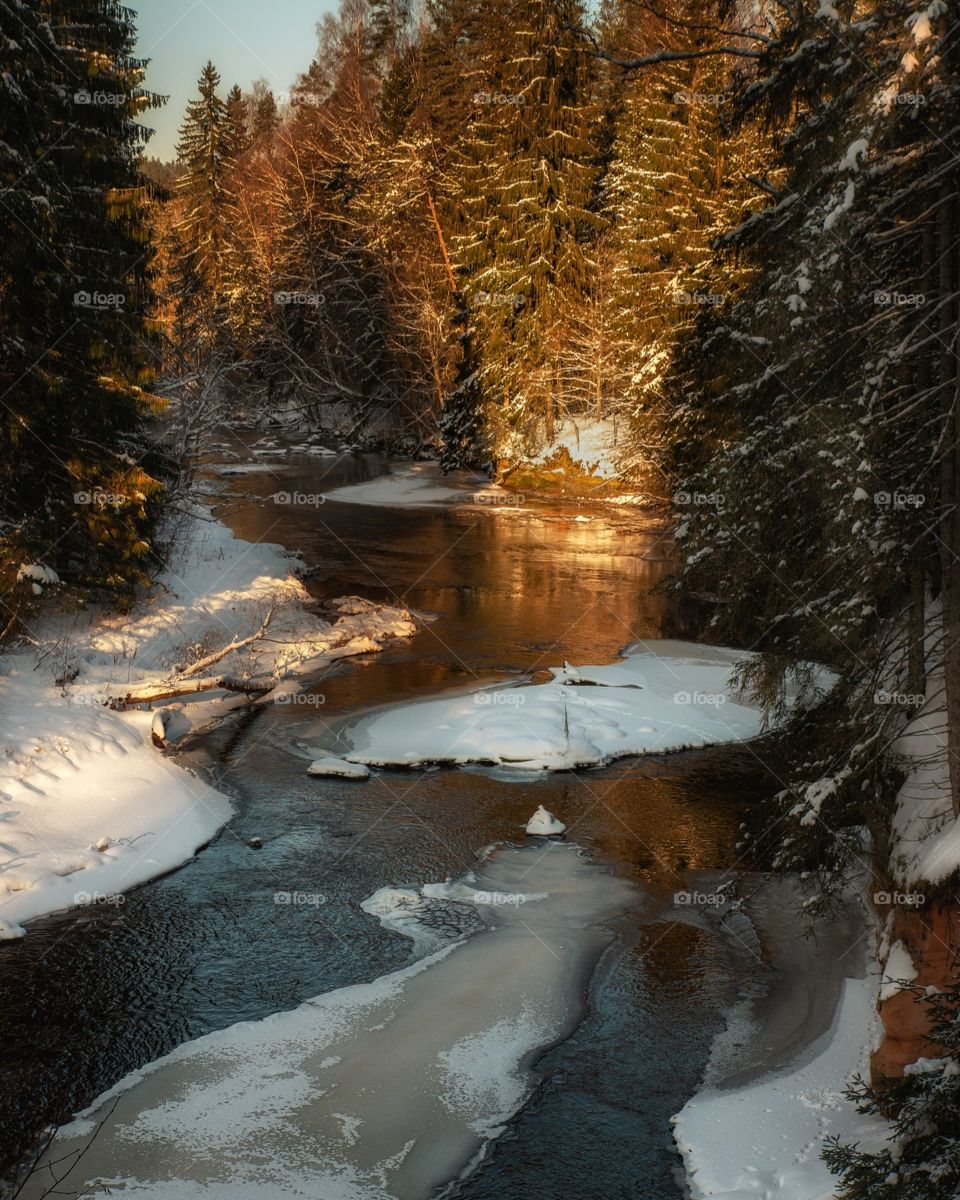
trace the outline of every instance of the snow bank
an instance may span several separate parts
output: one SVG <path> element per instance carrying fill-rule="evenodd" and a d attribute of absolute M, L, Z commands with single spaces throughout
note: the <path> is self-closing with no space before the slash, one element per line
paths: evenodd
<path fill-rule="evenodd" d="M 893 754 L 902 755 L 908 766 L 907 776 L 898 794 L 892 825 L 894 845 L 891 857 L 891 868 L 896 883 L 907 888 L 923 881 L 938 885 L 960 868 L 960 823 L 953 813 L 947 754 L 945 682 L 941 660 L 933 668 L 928 677 L 925 703 L 891 747 Z"/>
<path fill-rule="evenodd" d="M 509 443 L 500 448 L 500 455 L 514 461 L 525 461 L 538 464 L 548 462 L 562 449 L 566 450 L 574 464 L 581 464 L 585 471 L 593 470 L 598 478 L 612 480 L 617 477 L 617 430 L 613 420 L 588 416 L 568 416 L 556 422 L 554 438 L 533 456 L 524 455 L 519 444 Z"/>
<path fill-rule="evenodd" d="M 541 685 L 488 687 L 392 707 L 366 716 L 339 732 L 350 748 L 344 758 L 368 765 L 419 768 L 436 763 L 501 765 L 524 770 L 568 770 L 602 765 L 618 758 L 747 740 L 762 732 L 765 714 L 734 688 L 731 678 L 735 664 L 750 656 L 742 651 L 671 641 L 647 641 L 627 646 L 621 662 L 606 666 L 553 669 L 553 681 Z"/>
<path fill-rule="evenodd" d="M 307 775 L 319 777 L 333 777 L 362 780 L 369 778 L 370 770 L 361 764 L 351 763 L 334 756 L 326 756 L 326 757 L 313 761 L 307 769 Z"/>
<path fill-rule="evenodd" d="M 25 920 L 75 905 L 116 903 L 116 894 L 181 865 L 215 834 L 231 815 L 229 800 L 162 756 L 151 744 L 151 731 L 179 735 L 236 707 L 239 699 L 211 693 L 176 708 L 167 721 L 148 711 L 116 712 L 104 706 L 107 698 L 158 685 L 192 660 L 256 633 L 271 612 L 270 637 L 237 648 L 218 661 L 214 670 L 275 679 L 278 685 L 269 698 L 282 703 L 300 688 L 297 678 L 337 658 L 376 650 L 389 639 L 413 634 L 417 626 L 410 613 L 351 597 L 337 602 L 332 623 L 304 611 L 307 592 L 291 571 L 291 559 L 279 545 L 240 542 L 223 524 L 197 516 L 188 526 L 179 555 L 149 595 L 128 615 L 89 613 L 47 616 L 35 631 L 38 646 L 0 657 L 0 839 L 4 849 L 0 878 L 0 937 L 16 936 Z"/>
<path fill-rule="evenodd" d="M 796 1070 L 737 1089 L 710 1089 L 699 1092 L 673 1120 L 675 1140 L 684 1162 L 693 1200 L 827 1200 L 834 1195 L 835 1180 L 820 1157 L 827 1136 L 860 1140 L 864 1148 L 881 1143 L 888 1132 L 883 1122 L 860 1115 L 842 1093 L 855 1074 L 868 1074 L 870 1045 L 876 1026 L 876 979 L 847 979 L 832 1028 L 818 1046 L 812 1059 Z"/>
<path fill-rule="evenodd" d="M 597 925 L 636 903 L 637 889 L 589 864 L 574 846 L 503 848 L 484 863 L 465 890 L 480 895 L 521 894 L 535 886 L 545 897 L 533 904 L 472 907 L 480 931 L 383 978 L 316 997 L 295 1009 L 219 1031 L 182 1046 L 121 1082 L 60 1133 L 22 1197 L 36 1200 L 51 1180 L 51 1163 L 57 1162 L 58 1195 L 78 1197 L 98 1182 L 116 1181 L 125 1196 L 195 1200 L 275 1200 L 280 1196 L 357 1200 L 397 1197 L 425 1200 L 475 1162 L 537 1083 L 529 1065 L 538 1050 L 567 1035 L 581 1015 L 585 982 L 610 935 Z M 391 909 L 400 898 L 415 903 L 414 888 L 380 893 L 365 906 Z"/>
<path fill-rule="evenodd" d="M 430 461 L 393 469 L 391 473 L 367 482 L 348 485 L 326 493 L 326 500 L 365 505 L 400 507 L 426 507 L 475 504 L 477 511 L 518 511 L 518 498 L 509 492 L 490 484 L 484 476 L 462 471 L 442 475 L 438 463 Z"/>

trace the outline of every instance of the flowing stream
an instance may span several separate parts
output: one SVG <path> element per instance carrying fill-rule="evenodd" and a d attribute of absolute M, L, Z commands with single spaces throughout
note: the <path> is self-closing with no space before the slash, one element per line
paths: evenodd
<path fill-rule="evenodd" d="M 262 706 L 229 721 L 181 753 L 234 798 L 236 817 L 193 862 L 125 896 L 125 903 L 46 918 L 0 953 L 0 1158 L 8 1169 L 20 1161 L 45 1127 L 66 1119 L 125 1076 L 187 1041 L 407 969 L 413 944 L 360 908 L 378 889 L 474 878 L 478 887 L 592 897 L 571 908 L 528 905 L 494 913 L 454 899 L 434 904 L 422 919 L 435 934 L 438 964 L 402 980 L 403 1010 L 392 1010 L 376 1048 L 345 1028 L 328 1057 L 336 1086 L 356 1089 L 356 1112 L 340 1132 L 356 1163 L 380 1170 L 380 1183 L 403 1200 L 448 1190 L 471 1199 L 667 1200 L 684 1195 L 667 1120 L 696 1089 L 725 1010 L 758 981 L 755 948 L 673 899 L 734 863 L 741 807 L 770 791 L 755 758 L 741 747 L 616 763 L 602 770 L 523 779 L 481 770 L 378 773 L 367 782 L 309 778 L 299 749 L 307 730 L 366 708 L 473 682 L 537 676 L 550 665 L 612 662 L 621 646 L 641 638 L 690 636 L 692 618 L 657 590 L 672 550 L 661 528 L 617 508 L 477 505 L 422 509 L 274 502 L 275 492 L 311 497 L 390 470 L 381 456 L 353 453 L 328 459 L 295 453 L 248 474 L 211 478 L 219 514 L 241 538 L 274 541 L 302 554 L 317 601 L 348 594 L 395 601 L 436 617 L 413 638 L 369 657 L 341 662 L 308 685 L 303 703 Z M 519 994 L 537 999 L 543 1027 L 536 1052 L 523 1055 L 521 1086 L 499 1137 L 485 1141 L 498 1107 L 480 1085 L 482 1045 L 469 1042 L 474 1009 L 496 1025 Z M 404 1095 L 401 1044 L 446 1056 L 474 1045 L 459 1067 L 458 1123 L 441 1116 L 430 1094 Z M 522 828 L 539 803 L 567 822 L 569 843 L 544 857 Z M 342 1117 L 339 1100 L 300 1131 L 316 1149 Z M 97 1143 L 95 1175 L 125 1175 L 109 1135 Z M 172 1135 L 168 1129 L 149 1149 L 175 1175 Z M 315 1090 L 324 1059 L 296 1064 Z M 217 1074 L 208 1063 L 192 1082 Z"/>

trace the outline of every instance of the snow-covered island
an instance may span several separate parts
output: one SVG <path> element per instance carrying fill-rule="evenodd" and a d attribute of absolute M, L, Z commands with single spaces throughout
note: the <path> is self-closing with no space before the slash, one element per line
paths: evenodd
<path fill-rule="evenodd" d="M 471 688 L 435 698 L 374 711 L 339 730 L 339 739 L 349 747 L 342 755 L 350 762 L 371 766 L 413 769 L 439 764 L 460 765 L 473 763 L 531 771 L 573 770 L 600 766 L 619 758 L 678 751 L 752 739 L 767 727 L 767 715 L 735 684 L 735 667 L 751 655 L 739 650 L 671 640 L 633 642 L 623 650 L 620 662 L 602 666 L 553 667 L 549 683 Z M 833 678 L 824 670 L 808 692 L 794 692 L 789 703 L 814 703 L 830 686 Z"/>

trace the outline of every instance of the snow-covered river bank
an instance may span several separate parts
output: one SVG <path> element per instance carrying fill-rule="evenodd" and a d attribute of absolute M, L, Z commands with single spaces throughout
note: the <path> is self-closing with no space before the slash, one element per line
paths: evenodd
<path fill-rule="evenodd" d="M 456 1186 L 468 1198 L 635 1194 L 641 1184 L 659 1198 L 682 1196 L 669 1121 L 697 1090 L 725 1015 L 745 990 L 764 990 L 779 966 L 740 926 L 716 919 L 717 881 L 735 861 L 738 812 L 768 788 L 754 753 L 730 747 L 669 759 L 626 760 L 583 774 L 514 774 L 473 768 L 416 774 L 378 770 L 366 781 L 308 777 L 304 752 L 321 724 L 337 729 L 353 714 L 387 702 L 425 699 L 445 689 L 529 678 L 538 686 L 559 663 L 612 664 L 627 642 L 686 633 L 682 614 L 653 592 L 668 552 L 660 531 L 627 514 L 469 503 L 426 510 L 318 501 L 316 497 L 382 469 L 371 456 L 301 456 L 231 477 L 222 510 L 237 537 L 302 551 L 314 600 L 353 595 L 435 619 L 350 661 L 333 653 L 285 703 L 253 704 L 182 745 L 203 786 L 230 798 L 235 816 L 190 864 L 122 898 L 38 922 L 0 958 L 0 1010 L 8 1080 L 0 1116 L 7 1155 L 21 1154 L 44 1125 L 84 1108 L 130 1073 L 175 1054 L 126 1092 L 82 1163 L 82 1177 L 139 1178 L 153 1196 L 240 1196 L 253 1145 L 278 1171 L 247 1182 L 256 1194 L 329 1196 L 422 1195 L 461 1172 L 495 1129 L 481 1169 Z M 524 841 L 524 823 L 539 803 L 561 816 L 578 846 L 543 855 Z M 429 889 L 413 915 L 419 964 L 389 902 L 446 879 L 467 881 L 466 890 Z M 303 1137 L 321 1149 L 304 1173 Z M 488 904 L 475 893 L 525 899 Z M 193 1192 L 175 1181 L 204 1179 Z M 173 771 L 151 745 L 143 751 Z"/>

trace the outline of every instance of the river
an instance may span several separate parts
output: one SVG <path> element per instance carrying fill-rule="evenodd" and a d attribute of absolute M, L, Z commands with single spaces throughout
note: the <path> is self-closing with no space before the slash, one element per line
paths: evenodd
<path fill-rule="evenodd" d="M 209 474 L 218 514 L 242 539 L 275 541 L 301 554 L 317 601 L 349 594 L 401 602 L 433 617 L 415 637 L 369 657 L 340 662 L 306 689 L 316 703 L 264 706 L 226 723 L 183 753 L 183 759 L 233 797 L 237 816 L 191 863 L 127 895 L 122 905 L 70 912 L 35 923 L 26 939 L 5 945 L 0 961 L 0 1052 L 4 1083 L 0 1104 L 0 1155 L 8 1169 L 21 1159 L 44 1128 L 83 1107 L 123 1075 L 201 1034 L 292 1008 L 307 998 L 377 978 L 406 964 L 411 946 L 360 908 L 379 887 L 456 879 L 476 866 L 478 852 L 502 842 L 523 842 L 523 824 L 539 803 L 559 815 L 595 864 L 636 886 L 635 900 L 608 918 L 568 1036 L 537 1057 L 535 1092 L 455 1193 L 472 1200 L 678 1198 L 684 1195 L 668 1121 L 696 1089 L 725 1010 L 756 983 L 761 967 L 749 947 L 673 904 L 673 894 L 732 866 L 742 809 L 771 791 L 753 754 L 737 747 L 616 763 L 606 769 L 520 781 L 480 770 L 383 773 L 366 783 L 307 778 L 299 749 L 309 729 L 369 707 L 482 680 L 532 676 L 564 661 L 594 664 L 615 661 L 619 647 L 640 638 L 689 636 L 696 619 L 657 588 L 669 567 L 671 544 L 662 527 L 626 509 L 523 504 L 517 512 L 491 506 L 403 509 L 342 503 L 276 504 L 274 492 L 316 496 L 391 469 L 378 455 L 351 453 L 333 459 L 291 454 L 272 470 L 224 478 Z M 275 894 L 319 891 L 324 907 L 276 905 Z"/>

